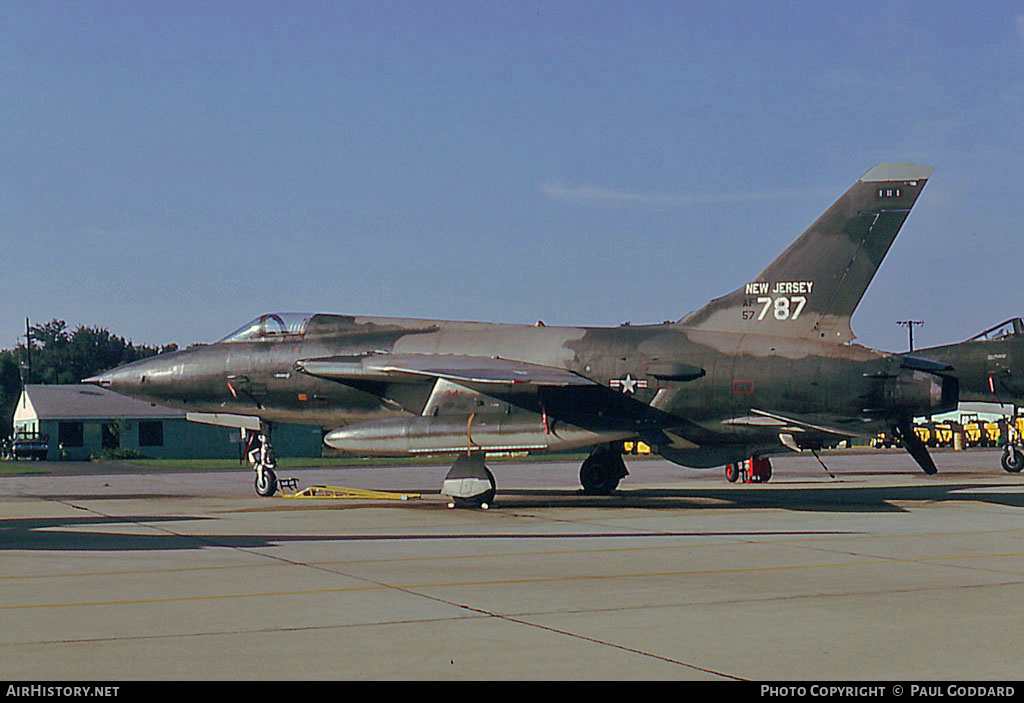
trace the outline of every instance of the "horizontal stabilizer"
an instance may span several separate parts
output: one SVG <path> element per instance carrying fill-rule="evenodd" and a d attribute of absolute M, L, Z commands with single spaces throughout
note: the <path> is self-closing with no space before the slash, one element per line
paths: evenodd
<path fill-rule="evenodd" d="M 778 427 L 786 430 L 804 431 L 832 435 L 838 438 L 849 438 L 859 433 L 850 429 L 837 427 L 835 422 L 828 418 L 810 417 L 795 415 L 790 413 L 782 414 L 756 409 L 751 409 L 752 416 L 763 419 L 760 423 L 753 420 L 747 424 Z"/>
<path fill-rule="evenodd" d="M 902 360 L 901 367 L 907 369 L 922 371 L 935 374 L 940 374 L 951 373 L 955 370 L 953 366 L 947 363 L 934 361 L 919 357 L 908 355 L 903 355 Z"/>

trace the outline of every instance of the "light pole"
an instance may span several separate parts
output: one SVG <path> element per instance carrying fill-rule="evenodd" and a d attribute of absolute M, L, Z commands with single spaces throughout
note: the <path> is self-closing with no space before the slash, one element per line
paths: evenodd
<path fill-rule="evenodd" d="M 19 361 L 19 369 L 23 388 L 32 382 L 31 369 L 32 336 L 29 319 L 26 316 L 25 352 L 23 356 Z"/>
<path fill-rule="evenodd" d="M 902 321 L 897 321 L 897 324 L 903 326 L 907 327 L 909 336 L 909 351 L 914 351 L 913 328 L 916 326 L 922 326 L 925 321 L 909 320 L 904 320 Z"/>

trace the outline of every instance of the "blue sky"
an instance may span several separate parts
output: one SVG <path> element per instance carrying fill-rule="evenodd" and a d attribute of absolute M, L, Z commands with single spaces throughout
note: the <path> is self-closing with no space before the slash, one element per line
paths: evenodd
<path fill-rule="evenodd" d="M 925 320 L 914 336 L 919 345 L 957 341 L 1024 310 L 1019 296 L 1024 203 L 1024 2 L 866 2 L 855 3 L 511 2 L 10 2 L 0 3 L 0 252 L 0 348 L 14 346 L 26 318 L 102 326 L 146 344 L 212 342 L 263 311 L 312 311 L 555 324 L 613 325 L 675 319 L 750 280 L 870 166 L 881 161 L 910 161 L 934 165 L 936 172 L 852 320 L 861 344 L 903 351 L 907 336 L 897 319 Z"/>

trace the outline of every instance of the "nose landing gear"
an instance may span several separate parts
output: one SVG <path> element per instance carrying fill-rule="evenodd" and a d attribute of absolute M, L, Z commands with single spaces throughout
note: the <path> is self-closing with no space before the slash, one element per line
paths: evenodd
<path fill-rule="evenodd" d="M 254 433 L 242 427 L 241 431 L 243 440 L 246 445 L 246 455 L 248 462 L 256 473 L 254 484 L 255 492 L 262 497 L 271 497 L 277 492 L 278 482 L 275 471 L 276 467 L 276 458 L 270 438 L 271 429 L 269 424 L 261 423 L 260 431 Z"/>

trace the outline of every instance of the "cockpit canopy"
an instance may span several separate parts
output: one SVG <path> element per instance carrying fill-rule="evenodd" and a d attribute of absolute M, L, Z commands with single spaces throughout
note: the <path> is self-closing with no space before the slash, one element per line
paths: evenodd
<path fill-rule="evenodd" d="M 236 330 L 222 339 L 217 343 L 268 341 L 299 338 L 304 334 L 309 321 L 313 317 L 313 313 L 273 313 L 262 315 Z"/>
<path fill-rule="evenodd" d="M 1019 316 L 1005 321 L 971 338 L 967 341 L 991 341 L 1024 334 L 1024 322 Z"/>

